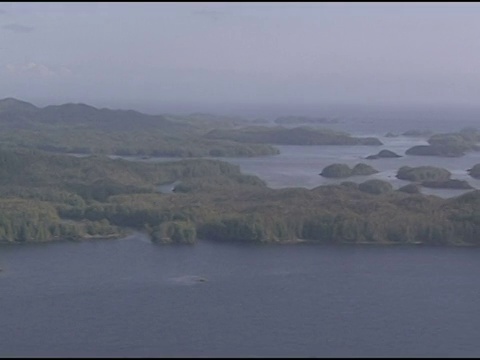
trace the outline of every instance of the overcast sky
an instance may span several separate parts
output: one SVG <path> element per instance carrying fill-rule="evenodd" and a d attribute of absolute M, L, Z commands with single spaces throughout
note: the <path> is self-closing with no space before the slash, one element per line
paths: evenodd
<path fill-rule="evenodd" d="M 290 103 L 294 104 L 325 103 L 387 104 L 394 103 L 439 104 L 480 104 L 480 3 L 204 3 L 93 3 L 0 3 L 0 98 L 13 97 L 34 102 L 45 101 L 51 103 L 84 102 L 99 106 L 141 102 L 164 103 Z"/>

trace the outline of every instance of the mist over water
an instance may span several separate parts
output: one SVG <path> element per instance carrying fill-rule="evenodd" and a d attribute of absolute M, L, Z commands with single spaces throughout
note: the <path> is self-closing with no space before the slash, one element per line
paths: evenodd
<path fill-rule="evenodd" d="M 124 109 L 134 109 L 151 114 L 171 113 L 176 114 L 188 114 L 198 112 L 204 112 L 218 115 L 239 116 L 249 119 L 262 119 L 273 121 L 278 117 L 291 115 L 300 116 L 336 118 L 350 121 L 354 124 L 359 121 L 372 120 L 387 123 L 384 125 L 394 125 L 398 120 L 413 121 L 419 126 L 443 126 L 440 124 L 454 123 L 458 121 L 469 123 L 480 123 L 480 105 L 450 105 L 441 103 L 420 105 L 402 104 L 377 105 L 373 104 L 346 104 L 318 103 L 294 104 L 290 103 L 278 104 L 261 104 L 247 103 L 243 104 L 223 103 L 178 103 L 146 102 L 142 103 L 128 102 L 115 102 L 115 106 Z"/>

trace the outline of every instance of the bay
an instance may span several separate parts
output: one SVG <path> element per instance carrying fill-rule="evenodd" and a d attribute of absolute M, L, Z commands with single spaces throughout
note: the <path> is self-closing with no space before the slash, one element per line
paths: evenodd
<path fill-rule="evenodd" d="M 161 357 L 165 356 L 220 357 L 359 357 L 376 356 L 399 357 L 478 357 L 480 353 L 478 338 L 480 334 L 480 285 L 478 278 L 480 267 L 480 248 L 409 246 L 387 246 L 261 245 L 217 243 L 201 238 L 195 246 L 162 246 L 151 243 L 143 234 L 136 233 L 123 239 L 4 246 L 0 250 L 0 357 Z M 382 135 L 391 130 L 404 131 L 415 127 L 416 121 L 408 123 L 380 123 L 385 127 L 373 126 L 371 122 L 356 122 L 354 135 L 377 136 L 385 143 L 381 147 L 363 146 L 280 146 L 281 154 L 271 157 L 224 159 L 240 166 L 242 171 L 260 176 L 273 188 L 296 186 L 310 188 L 339 181 L 318 176 L 324 166 L 337 161 L 352 165 L 365 161 L 381 172 L 370 177 L 355 177 L 348 180 L 360 182 L 373 177 L 389 180 L 396 188 L 406 183 L 394 177 L 399 166 L 433 165 L 448 168 L 456 178 L 468 180 L 474 187 L 480 188 L 480 183 L 468 176 L 466 170 L 480 161 L 480 153 L 470 153 L 460 159 L 406 156 L 400 158 L 368 161 L 363 158 L 385 148 L 401 154 L 412 145 L 426 143 L 426 139 L 405 137 L 387 138 Z M 422 192 L 447 197 L 456 196 L 461 190 L 422 189 Z M 438 132 L 458 130 L 462 124 L 449 122 L 447 127 L 437 127 Z M 167 161 L 174 160 L 152 158 L 144 161 Z"/>
<path fill-rule="evenodd" d="M 330 356 L 478 356 L 480 352 L 478 340 L 480 325 L 480 286 L 478 281 L 480 248 L 283 245 L 246 245 L 212 243 L 204 240 L 193 246 L 159 246 L 151 243 L 140 233 L 121 240 L 3 247 L 0 258 L 4 270 L 0 275 L 0 356 L 131 357 L 188 356 L 196 357 L 283 356 L 317 357 Z"/>

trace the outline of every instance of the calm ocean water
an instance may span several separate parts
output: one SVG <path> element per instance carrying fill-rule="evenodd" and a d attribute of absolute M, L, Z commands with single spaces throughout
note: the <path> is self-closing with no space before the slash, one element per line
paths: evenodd
<path fill-rule="evenodd" d="M 79 356 L 128 357 L 191 356 L 197 357 L 282 356 L 306 357 L 375 356 L 480 357 L 480 281 L 480 249 L 413 246 L 384 247 L 378 246 L 262 245 L 224 244 L 201 240 L 194 246 L 161 246 L 153 244 L 140 233 L 120 240 L 3 246 L 0 251 L 0 357 Z M 425 139 L 386 138 L 384 147 L 308 147 L 282 146 L 280 156 L 246 159 L 230 159 L 245 171 L 259 175 L 272 187 L 299 186 L 310 188 L 329 182 L 318 175 L 323 167 L 333 162 L 358 163 L 363 158 L 385 148 L 401 153 L 413 144 L 424 143 Z M 379 170 L 378 178 L 389 179 L 397 186 L 403 185 L 393 177 L 397 168 L 403 165 L 434 164 L 448 168 L 456 178 L 464 178 L 479 189 L 480 184 L 468 177 L 465 170 L 480 161 L 479 153 L 474 153 L 459 159 L 420 157 L 375 160 L 368 163 Z M 413 128 L 421 129 L 420 122 L 383 124 L 383 129 L 363 119 L 351 133 L 381 136 L 388 131 L 403 131 Z M 438 123 L 435 132 L 459 130 L 463 124 L 450 122 L 442 128 Z M 440 196 L 454 196 L 458 193 L 442 190 Z"/>
<path fill-rule="evenodd" d="M 264 246 L 221 244 L 202 241 L 194 246 L 159 246 L 151 243 L 140 234 L 120 240 L 2 247 L 0 259 L 4 271 L 0 275 L 0 356 L 63 356 L 67 357 L 86 356 L 143 357 L 172 356 L 298 356 L 305 357 L 340 356 L 479 356 L 480 298 L 480 248 L 464 248 L 341 246 L 335 247 L 307 245 Z M 200 276 L 208 281 L 195 281 Z"/>

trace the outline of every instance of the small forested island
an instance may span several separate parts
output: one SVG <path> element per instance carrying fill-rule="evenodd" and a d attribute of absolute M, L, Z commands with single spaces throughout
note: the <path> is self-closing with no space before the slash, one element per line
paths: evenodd
<path fill-rule="evenodd" d="M 480 179 L 480 164 L 475 164 L 473 167 L 467 170 L 469 175 L 474 178 L 476 179 Z"/>
<path fill-rule="evenodd" d="M 366 159 L 370 159 L 389 158 L 398 158 L 403 156 L 397 154 L 394 152 L 390 150 L 385 149 L 380 151 L 379 152 L 378 154 L 372 155 L 367 156 Z"/>
<path fill-rule="evenodd" d="M 417 182 L 424 187 L 437 188 L 462 189 L 471 189 L 473 188 L 466 180 L 451 179 L 451 173 L 447 170 L 442 168 L 431 166 L 426 166 L 414 167 L 404 166 L 398 169 L 396 177 L 400 179 Z"/>
<path fill-rule="evenodd" d="M 369 165 L 362 163 L 356 164 L 352 169 L 347 164 L 336 163 L 326 166 L 319 175 L 329 178 L 341 178 L 360 175 L 366 176 L 378 173 L 378 171 Z"/>
<path fill-rule="evenodd" d="M 466 128 L 454 133 L 436 134 L 432 135 L 428 140 L 429 145 L 418 145 L 410 148 L 406 151 L 406 155 L 440 156 L 447 157 L 457 157 L 464 156 L 466 152 L 479 150 L 478 142 L 480 141 L 480 132 L 474 128 Z"/>
<path fill-rule="evenodd" d="M 426 180 L 441 181 L 450 179 L 451 173 L 447 169 L 431 166 L 421 166 L 417 167 L 403 166 L 398 169 L 396 177 L 400 179 L 420 182 Z"/>

